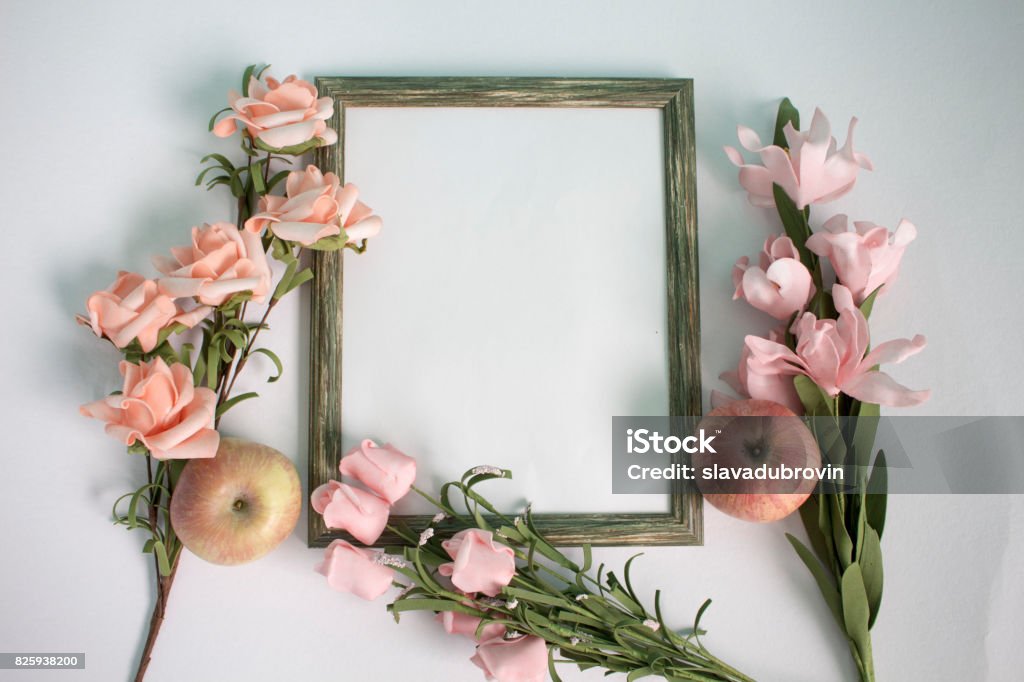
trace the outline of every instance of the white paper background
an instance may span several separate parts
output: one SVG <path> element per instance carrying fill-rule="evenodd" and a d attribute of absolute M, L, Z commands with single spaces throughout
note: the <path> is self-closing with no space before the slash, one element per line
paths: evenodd
<path fill-rule="evenodd" d="M 667 496 L 612 496 L 609 452 L 612 414 L 668 414 L 662 119 L 659 110 L 499 109 L 351 109 L 346 112 L 346 178 L 357 181 L 367 201 L 386 219 L 386 227 L 365 258 L 348 258 L 344 278 L 343 432 L 346 450 L 366 436 L 380 437 L 421 458 L 422 481 L 434 487 L 479 464 L 497 464 L 514 470 L 515 484 L 491 484 L 492 501 L 513 512 L 527 493 L 537 509 L 557 512 L 667 511 Z M 400 511 L 436 512 L 417 498 L 401 506 Z"/>
<path fill-rule="evenodd" d="M 876 340 L 925 333 L 928 350 L 893 371 L 902 382 L 936 392 L 920 414 L 1022 414 L 1021 316 L 1016 304 L 1024 239 L 1020 216 L 1020 111 L 1024 110 L 1024 81 L 1018 77 L 1024 9 L 1019 3 L 930 1 L 846 3 L 652 2 L 339 2 L 246 3 L 10 2 L 0 5 L 0 128 L 4 160 L 0 188 L 5 244 L 0 283 L 7 298 L 0 411 L 4 448 L 0 487 L 0 649 L 86 651 L 85 673 L 5 673 L 0 680 L 125 680 L 133 671 L 151 606 L 151 565 L 139 554 L 140 540 L 109 525 L 111 500 L 144 480 L 144 471 L 74 407 L 116 388 L 115 354 L 70 322 L 88 292 L 107 285 L 118 268 L 146 269 L 149 255 L 185 241 L 189 225 L 232 217 L 229 200 L 191 187 L 200 156 L 212 150 L 236 154 L 235 144 L 206 135 L 205 124 L 247 63 L 272 59 L 277 74 L 410 75 L 654 76 L 695 78 L 705 397 L 721 371 L 734 365 L 744 333 L 767 330 L 771 320 L 730 299 L 729 271 L 737 255 L 751 255 L 778 224 L 747 204 L 720 146 L 734 143 L 735 123 L 747 123 L 767 137 L 779 96 L 788 95 L 807 113 L 820 104 L 841 131 L 850 115 L 861 116 L 857 143 L 877 165 L 835 209 L 891 226 L 905 214 L 921 231 L 907 257 L 900 283 L 871 318 Z M 149 680 L 408 679 L 478 681 L 469 641 L 446 638 L 428 618 L 408 618 L 397 628 L 378 604 L 330 592 L 312 569 L 320 553 L 305 547 L 305 518 L 279 551 L 252 565 L 227 570 L 185 556 Z M 886 594 L 874 635 L 879 680 L 1017 680 L 1024 668 L 1021 497 L 892 497 L 885 539 Z M 856 679 L 845 644 L 782 531 L 799 532 L 796 519 L 765 527 L 735 522 L 707 508 L 705 548 L 651 548 L 634 565 L 636 586 L 649 598 L 660 587 L 669 620 L 684 627 L 705 597 L 715 599 L 705 621 L 714 651 L 763 681 L 810 682 Z M 307 299 L 282 303 L 267 342 L 288 363 L 285 376 L 269 387 L 255 371 L 245 388 L 260 388 L 265 397 L 239 407 L 224 422 L 225 430 L 276 446 L 306 468 Z M 634 549 L 606 549 L 595 556 L 619 566 Z M 601 680 L 600 674 L 564 670 L 568 680 Z"/>

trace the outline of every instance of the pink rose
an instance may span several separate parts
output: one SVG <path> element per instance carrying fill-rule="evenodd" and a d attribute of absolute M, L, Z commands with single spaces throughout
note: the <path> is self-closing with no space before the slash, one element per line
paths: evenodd
<path fill-rule="evenodd" d="M 270 291 L 271 272 L 259 235 L 246 231 L 240 232 L 234 224 L 219 222 L 192 228 L 192 245 L 171 249 L 173 259 L 156 255 L 153 259 L 155 267 L 167 276 L 158 281 L 161 292 L 175 298 L 196 297 L 204 304 L 218 306 L 234 295 L 246 291 L 251 292 L 253 301 L 262 302 Z"/>
<path fill-rule="evenodd" d="M 744 298 L 754 307 L 780 320 L 786 320 L 805 307 L 815 291 L 810 273 L 800 260 L 798 251 L 788 236 L 771 236 L 766 241 L 760 257 L 760 266 L 751 266 L 747 257 L 739 258 L 733 268 L 733 281 L 735 288 L 733 300 Z"/>
<path fill-rule="evenodd" d="M 840 282 L 850 289 L 856 303 L 860 304 L 879 287 L 885 285 L 881 293 L 885 293 L 897 276 L 902 256 L 908 244 L 916 238 L 916 227 L 908 221 L 902 219 L 894 232 L 870 222 L 854 221 L 855 231 L 849 232 L 847 215 L 839 214 L 825 222 L 822 231 L 811 236 L 806 243 L 808 250 L 830 261 Z"/>
<path fill-rule="evenodd" d="M 347 242 L 352 243 L 376 236 L 382 227 L 381 217 L 372 215 L 372 210 L 358 199 L 358 188 L 349 182 L 342 188 L 339 178 L 333 173 L 323 174 L 315 165 L 309 165 L 304 172 L 296 171 L 289 174 L 286 183 L 286 197 L 266 195 L 260 199 L 260 212 L 246 221 L 245 229 L 258 234 L 269 225 L 272 232 L 279 238 L 309 246 L 323 238 L 339 235 L 344 227 Z"/>
<path fill-rule="evenodd" d="M 215 456 L 219 445 L 219 434 L 213 428 L 217 396 L 210 388 L 195 387 L 192 373 L 188 367 L 179 363 L 168 367 L 164 360 L 158 357 L 147 363 L 134 364 L 124 361 L 119 364 L 124 378 L 123 392 L 82 406 L 80 410 L 83 415 L 106 421 L 106 433 L 128 445 L 141 441 L 156 459 L 179 459 L 210 458 Z"/>
<path fill-rule="evenodd" d="M 804 413 L 804 408 L 795 388 L 792 375 L 780 373 L 754 362 L 756 371 L 749 371 L 751 356 L 750 348 L 746 344 L 742 349 L 739 363 L 736 371 L 724 372 L 718 377 L 724 381 L 742 398 L 751 398 L 775 402 L 783 405 L 799 416 Z M 735 401 L 731 396 L 712 390 L 710 398 L 712 407 L 718 407 Z M 785 336 L 785 327 L 780 327 L 769 332 L 767 339 L 777 343 L 782 343 Z"/>
<path fill-rule="evenodd" d="M 392 505 L 407 494 L 416 476 L 416 463 L 414 459 L 404 454 L 389 444 L 378 446 L 371 440 L 367 439 L 341 459 L 339 469 L 342 475 L 357 480 Z"/>
<path fill-rule="evenodd" d="M 234 133 L 240 123 L 254 140 L 259 140 L 265 147 L 276 149 L 290 147 L 308 142 L 314 138 L 319 138 L 321 145 L 331 145 L 337 142 L 337 133 L 324 122 L 333 115 L 333 100 L 329 97 L 318 98 L 316 88 L 310 83 L 291 74 L 282 83 L 267 75 L 262 82 L 254 76 L 250 78 L 247 97 L 233 91 L 228 92 L 228 100 L 233 112 L 216 123 L 213 129 L 214 134 L 220 137 L 227 137 Z"/>
<path fill-rule="evenodd" d="M 191 328 L 211 312 L 210 306 L 200 306 L 186 313 L 169 297 L 159 293 L 157 283 L 134 273 L 120 271 L 116 280 L 108 289 L 94 293 L 88 299 L 86 305 L 89 318 L 79 317 L 79 321 L 89 325 L 97 336 L 106 337 L 118 348 L 124 348 L 137 338 L 143 352 L 150 352 L 157 346 L 160 332 L 176 324 Z"/>
<path fill-rule="evenodd" d="M 874 168 L 866 155 L 853 151 L 853 133 L 857 119 L 851 119 L 846 144 L 837 150 L 837 142 L 831 134 L 830 124 L 820 109 L 816 109 L 810 128 L 807 132 L 797 132 L 789 122 L 784 129 L 788 150 L 774 145 L 763 146 L 759 137 L 752 129 L 738 125 L 738 136 L 741 144 L 746 150 L 759 154 L 764 166 L 746 164 L 740 152 L 733 147 L 724 147 L 725 151 L 732 163 L 740 168 L 739 182 L 748 193 L 749 203 L 761 207 L 775 207 L 773 184 L 779 184 L 800 210 L 811 204 L 830 202 L 852 190 L 860 167 L 870 171 Z"/>
<path fill-rule="evenodd" d="M 328 528 L 345 530 L 362 543 L 370 546 L 377 541 L 387 524 L 390 511 L 388 503 L 371 493 L 336 481 L 332 481 L 314 490 L 311 501 L 314 511 L 321 513 Z"/>
<path fill-rule="evenodd" d="M 541 638 L 531 635 L 507 640 L 499 636 L 480 643 L 471 661 L 483 670 L 487 679 L 502 682 L 543 682 L 546 678 L 548 667 L 548 654 L 546 642 Z"/>
<path fill-rule="evenodd" d="M 913 391 L 897 383 L 890 376 L 874 369 L 880 364 L 897 363 L 921 351 L 926 345 L 925 337 L 918 335 L 911 340 L 901 339 L 885 342 L 867 352 L 870 343 L 866 318 L 854 304 L 852 295 L 846 287 L 838 284 L 833 287 L 833 297 L 839 316 L 838 320 L 829 319 L 819 320 L 810 312 L 804 313 L 793 326 L 797 342 L 795 353 L 782 343 L 748 335 L 745 340 L 749 352 L 747 381 L 748 387 L 763 374 L 768 377 L 806 375 L 828 395 L 834 397 L 841 392 L 861 401 L 895 407 L 916 406 L 929 398 L 930 391 Z"/>
<path fill-rule="evenodd" d="M 495 637 L 499 637 L 503 635 L 506 629 L 501 623 L 492 622 L 483 627 L 479 639 L 476 635 L 477 630 L 483 619 L 469 614 L 451 611 L 444 611 L 436 615 L 435 620 L 442 624 L 447 633 L 465 636 L 474 639 L 479 642 Z"/>
<path fill-rule="evenodd" d="M 337 591 L 351 593 L 365 600 L 373 600 L 381 596 L 391 587 L 393 578 L 393 569 L 376 562 L 377 553 L 356 547 L 343 540 L 335 540 L 326 548 L 324 560 L 315 570 L 325 576 L 330 587 Z"/>
<path fill-rule="evenodd" d="M 514 552 L 510 547 L 495 543 L 491 532 L 478 529 L 467 529 L 457 533 L 451 538 L 442 542 L 442 546 L 454 561 L 440 566 L 439 571 L 442 575 L 451 577 L 452 583 L 459 589 L 465 592 L 479 592 L 492 597 L 500 593 L 502 588 L 510 583 L 515 573 Z"/>

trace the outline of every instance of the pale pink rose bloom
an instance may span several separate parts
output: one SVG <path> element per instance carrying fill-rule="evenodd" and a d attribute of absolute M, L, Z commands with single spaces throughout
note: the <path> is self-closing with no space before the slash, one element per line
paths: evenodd
<path fill-rule="evenodd" d="M 331 480 L 326 483 L 316 488 L 311 495 L 311 506 L 315 512 L 322 515 L 332 499 L 335 491 L 342 485 L 339 481 Z"/>
<path fill-rule="evenodd" d="M 447 633 L 465 636 L 474 639 L 479 642 L 495 637 L 503 636 L 506 628 L 500 623 L 492 622 L 483 627 L 479 639 L 476 635 L 477 630 L 483 619 L 469 614 L 450 611 L 444 611 L 436 615 L 435 620 L 442 624 Z"/>
<path fill-rule="evenodd" d="M 547 643 L 541 638 L 531 635 L 508 640 L 499 636 L 481 642 L 478 646 L 476 652 L 471 661 L 483 670 L 487 680 L 496 680 L 500 682 L 542 682 L 547 679 L 548 661 Z"/>
<path fill-rule="evenodd" d="M 741 153 L 733 147 L 724 147 L 725 151 L 732 163 L 740 168 L 739 182 L 748 193 L 749 203 L 761 207 L 774 207 L 773 184 L 779 184 L 800 210 L 811 204 L 825 203 L 841 197 L 853 188 L 859 169 L 873 170 L 873 166 L 867 156 L 853 150 L 853 132 L 858 119 L 852 118 L 849 127 L 847 140 L 843 147 L 837 150 L 837 141 L 831 134 L 830 124 L 820 109 L 816 109 L 809 129 L 804 132 L 796 131 L 790 122 L 783 128 L 789 150 L 773 145 L 763 146 L 759 136 L 751 129 L 744 126 L 737 127 L 740 143 L 748 151 L 759 154 L 763 165 L 746 164 Z"/>
<path fill-rule="evenodd" d="M 867 320 L 854 304 L 852 295 L 846 287 L 838 284 L 833 287 L 833 297 L 840 319 L 819 320 L 811 313 L 804 313 L 793 326 L 797 342 L 795 353 L 783 344 L 755 336 L 747 336 L 745 342 L 750 351 L 747 382 L 749 387 L 753 376 L 759 373 L 794 376 L 801 374 L 808 376 L 829 396 L 834 397 L 841 392 L 861 401 L 896 407 L 916 406 L 929 398 L 930 391 L 913 391 L 899 384 L 886 374 L 874 369 L 877 365 L 900 362 L 922 350 L 926 344 L 925 338 L 919 334 L 911 340 L 901 339 L 884 342 L 868 352 L 869 338 Z"/>
<path fill-rule="evenodd" d="M 737 370 L 722 373 L 719 378 L 726 382 L 742 399 L 750 399 L 769 400 L 783 405 L 799 416 L 805 411 L 795 388 L 792 375 L 779 373 L 770 367 L 765 367 L 755 361 L 754 372 L 750 370 L 751 351 L 746 344 L 742 348 Z M 719 407 L 732 402 L 737 399 L 713 389 L 710 398 L 712 408 Z M 767 339 L 777 343 L 783 343 L 785 335 L 785 327 L 780 327 L 769 332 Z"/>
<path fill-rule="evenodd" d="M 502 588 L 510 583 L 515 573 L 515 555 L 510 547 L 494 542 L 492 532 L 478 529 L 467 529 L 457 533 L 451 538 L 442 542 L 442 546 L 454 561 L 440 566 L 439 574 L 451 578 L 453 585 L 464 592 L 481 592 L 486 595 L 493 597 L 500 593 Z"/>
<path fill-rule="evenodd" d="M 885 293 L 897 277 L 901 260 L 908 244 L 917 237 L 916 227 L 907 220 L 901 219 L 894 232 L 889 232 L 885 227 L 864 221 L 854 221 L 855 232 L 848 231 L 847 215 L 839 214 L 825 222 L 822 231 L 811 236 L 805 244 L 810 251 L 829 260 L 840 282 L 850 289 L 856 303 L 860 304 L 879 287 L 885 285 L 880 293 Z"/>
<path fill-rule="evenodd" d="M 341 483 L 333 482 L 314 490 L 313 498 L 314 510 L 323 515 L 324 521 L 328 528 L 345 530 L 362 543 L 370 545 L 377 541 L 387 524 L 390 511 L 389 504 L 372 493 Z M 329 493 L 329 499 L 324 502 Z"/>
<path fill-rule="evenodd" d="M 814 294 L 814 289 L 811 274 L 799 259 L 799 253 L 789 236 L 772 236 L 768 238 L 759 257 L 759 266 L 751 266 L 747 257 L 739 258 L 733 268 L 733 281 L 735 288 L 733 300 L 744 298 L 750 305 L 780 320 L 787 320 L 795 313 L 803 309 Z"/>
<path fill-rule="evenodd" d="M 124 377 L 122 392 L 82 406 L 80 410 L 83 415 L 107 422 L 106 433 L 129 446 L 138 441 L 147 447 L 156 459 L 189 459 L 215 457 L 219 444 L 219 434 L 213 428 L 217 396 L 210 388 L 195 387 L 193 375 L 187 366 L 177 363 L 169 367 L 162 358 L 158 357 L 147 363 L 134 364 L 124 361 L 120 362 L 120 370 Z"/>
<path fill-rule="evenodd" d="M 90 326 L 97 336 L 108 338 L 117 348 L 124 348 L 137 338 L 143 352 L 150 352 L 155 348 L 161 331 L 175 324 L 191 328 L 207 316 L 213 310 L 208 306 L 199 306 L 185 313 L 170 297 L 159 293 L 157 283 L 132 272 L 121 271 L 113 284 L 105 290 L 96 292 L 87 299 L 86 307 L 89 317 L 78 316 L 79 321 Z"/>
<path fill-rule="evenodd" d="M 337 142 L 337 133 L 324 123 L 333 113 L 333 101 L 331 97 L 318 98 L 315 86 L 290 74 L 282 83 L 267 75 L 263 81 L 251 76 L 246 97 L 233 90 L 228 93 L 228 102 L 234 112 L 215 123 L 213 133 L 220 137 L 227 137 L 234 133 L 240 123 L 253 138 L 259 138 L 267 147 L 276 148 L 289 147 L 302 144 L 316 137 L 321 139 L 323 145 L 331 145 Z"/>
<path fill-rule="evenodd" d="M 333 173 L 323 174 L 315 165 L 309 165 L 305 171 L 295 171 L 289 174 L 286 183 L 286 197 L 266 195 L 260 199 L 260 212 L 246 221 L 245 230 L 258 233 L 268 226 L 277 237 L 309 246 L 323 238 L 340 234 L 344 227 L 347 242 L 352 243 L 377 236 L 382 226 L 382 220 L 365 204 L 358 200 L 358 189 L 352 182 L 341 187 L 339 178 Z"/>
<path fill-rule="evenodd" d="M 344 476 L 350 477 L 364 485 L 392 505 L 407 494 L 416 477 L 416 463 L 414 459 L 404 454 L 389 444 L 378 446 L 371 440 L 367 439 L 341 459 L 339 466 L 340 473 Z"/>
<path fill-rule="evenodd" d="M 373 600 L 381 596 L 391 587 L 394 573 L 392 569 L 375 561 L 379 553 L 356 547 L 343 540 L 335 540 L 326 548 L 324 561 L 314 569 L 326 577 L 328 584 L 332 589 L 342 592 L 351 593 L 365 600 Z"/>
<path fill-rule="evenodd" d="M 153 256 L 155 268 L 167 276 L 157 281 L 161 292 L 175 298 L 196 297 L 201 303 L 214 306 L 220 305 L 236 294 L 250 291 L 254 302 L 262 302 L 270 291 L 271 271 L 259 235 L 246 231 L 240 231 L 232 223 L 219 222 L 192 228 L 192 245 L 170 249 L 173 257 Z"/>

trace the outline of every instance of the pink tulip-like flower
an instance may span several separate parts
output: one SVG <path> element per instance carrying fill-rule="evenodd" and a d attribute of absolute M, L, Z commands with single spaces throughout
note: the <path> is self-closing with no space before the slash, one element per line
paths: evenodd
<path fill-rule="evenodd" d="M 542 682 L 547 678 L 548 655 L 546 642 L 541 638 L 530 635 L 507 640 L 499 636 L 481 642 L 478 646 L 476 652 L 471 661 L 483 670 L 487 680 L 495 680 L 499 682 Z"/>
<path fill-rule="evenodd" d="M 439 571 L 442 575 L 451 577 L 452 583 L 463 592 L 479 592 L 492 597 L 500 593 L 502 588 L 510 583 L 515 573 L 515 555 L 510 547 L 494 542 L 492 532 L 478 529 L 467 529 L 457 533 L 451 538 L 442 542 L 442 546 L 454 561 L 440 566 Z"/>
<path fill-rule="evenodd" d="M 746 164 L 741 153 L 733 147 L 724 147 L 725 151 L 732 163 L 740 168 L 739 182 L 748 193 L 749 203 L 761 207 L 774 207 L 773 184 L 779 184 L 800 210 L 811 204 L 825 203 L 837 199 L 851 190 L 860 169 L 872 170 L 873 166 L 867 156 L 853 150 L 853 133 L 857 119 L 851 119 L 846 144 L 839 150 L 827 119 L 820 109 L 816 109 L 810 128 L 805 132 L 796 131 L 790 122 L 783 128 L 789 150 L 773 145 L 763 146 L 759 136 L 750 128 L 738 126 L 738 135 L 741 145 L 747 150 L 760 155 L 763 166 Z"/>
<path fill-rule="evenodd" d="M 764 371 L 768 376 L 802 374 L 808 376 L 828 395 L 834 397 L 841 392 L 861 401 L 896 407 L 914 406 L 923 402 L 930 396 L 930 391 L 913 391 L 895 382 L 891 377 L 874 369 L 880 364 L 897 363 L 921 351 L 926 345 L 925 337 L 918 335 L 911 340 L 899 339 L 882 343 L 868 353 L 869 337 L 867 321 L 854 303 L 851 291 L 838 284 L 833 287 L 833 297 L 839 316 L 838 320 L 819 320 L 811 313 L 804 313 L 793 326 L 797 342 L 795 353 L 783 344 L 756 336 L 747 336 L 745 340 L 749 352 L 747 383 L 749 388 L 755 375 Z"/>
<path fill-rule="evenodd" d="M 469 614 L 451 611 L 444 611 L 436 615 L 435 620 L 442 624 L 447 633 L 465 636 L 473 639 L 479 642 L 504 635 L 506 629 L 504 625 L 495 622 L 489 623 L 482 628 L 479 638 L 476 633 L 483 619 Z"/>
<path fill-rule="evenodd" d="M 330 587 L 340 592 L 352 593 L 365 600 L 373 600 L 381 596 L 391 587 L 394 573 L 392 569 L 376 561 L 378 553 L 356 547 L 343 540 L 335 540 L 326 548 L 324 560 L 315 570 L 325 576 Z"/>
<path fill-rule="evenodd" d="M 151 352 L 157 344 L 160 332 L 176 324 L 191 328 L 207 316 L 213 310 L 208 306 L 199 306 L 186 313 L 169 297 L 159 293 L 157 283 L 135 273 L 120 271 L 116 280 L 108 289 L 96 292 L 87 299 L 86 307 L 89 317 L 78 316 L 79 322 L 90 326 L 97 336 L 108 338 L 117 348 L 124 348 L 137 338 L 143 352 Z"/>
<path fill-rule="evenodd" d="M 915 239 L 917 234 L 915 226 L 907 220 L 901 220 L 894 232 L 890 232 L 884 227 L 866 221 L 854 221 L 855 231 L 848 231 L 848 220 L 846 215 L 838 214 L 824 223 L 823 230 L 809 237 L 806 244 L 810 251 L 829 260 L 840 282 L 850 289 L 856 303 L 860 304 L 879 287 L 885 285 L 880 293 L 885 293 L 896 279 L 903 254 L 908 244 Z"/>
<path fill-rule="evenodd" d="M 792 375 L 780 373 L 773 368 L 764 366 L 753 359 L 754 370 L 750 369 L 752 357 L 749 347 L 744 344 L 736 371 L 724 372 L 718 377 L 726 382 L 741 398 L 750 398 L 775 402 L 783 405 L 799 416 L 804 413 L 804 408 L 795 388 Z M 710 398 L 712 407 L 718 407 L 734 401 L 735 399 L 718 391 L 712 390 Z M 767 339 L 776 343 L 782 343 L 785 336 L 785 327 L 780 327 L 769 332 Z"/>
<path fill-rule="evenodd" d="M 333 113 L 333 102 L 331 97 L 318 98 L 318 93 L 314 85 L 291 74 L 282 83 L 267 75 L 262 81 L 254 77 L 250 77 L 247 96 L 243 96 L 235 91 L 229 91 L 228 100 L 233 112 L 216 123 L 213 129 L 214 134 L 220 137 L 227 137 L 234 133 L 240 123 L 252 138 L 261 142 L 268 148 L 279 149 L 301 145 L 317 137 L 322 145 L 331 145 L 337 142 L 337 133 L 324 123 Z"/>
<path fill-rule="evenodd" d="M 339 466 L 340 473 L 344 476 L 351 477 L 364 485 L 392 505 L 407 494 L 416 476 L 416 463 L 414 459 L 404 454 L 389 444 L 378 446 L 371 440 L 367 439 L 341 459 Z"/>
<path fill-rule="evenodd" d="M 795 313 L 803 309 L 814 294 L 814 289 L 811 274 L 799 259 L 799 253 L 790 238 L 785 236 L 769 236 L 759 257 L 759 266 L 751 266 L 747 257 L 739 258 L 733 268 L 733 281 L 735 288 L 733 300 L 743 298 L 754 307 L 780 320 L 787 320 Z"/>
<path fill-rule="evenodd" d="M 170 249 L 173 257 L 155 256 L 153 262 L 156 268 L 167 276 L 158 281 L 161 293 L 175 298 L 196 297 L 201 303 L 214 306 L 220 305 L 236 294 L 247 291 L 252 293 L 252 301 L 262 302 L 270 291 L 271 271 L 259 235 L 246 231 L 240 232 L 234 224 L 219 222 L 192 228 L 192 245 Z"/>
<path fill-rule="evenodd" d="M 82 406 L 80 410 L 83 415 L 107 422 L 106 433 L 128 445 L 139 442 L 146 446 L 156 459 L 189 459 L 215 457 L 219 444 L 219 435 L 213 427 L 216 405 L 216 394 L 209 388 L 195 387 L 192 372 L 185 364 L 176 363 L 170 367 L 158 357 L 147 363 L 135 364 L 124 361 L 119 366 L 124 379 L 122 392 Z"/>
<path fill-rule="evenodd" d="M 311 497 L 311 505 L 316 512 L 322 514 L 327 528 L 345 530 L 362 543 L 370 546 L 377 541 L 387 524 L 390 512 L 389 504 L 372 493 L 336 481 L 332 481 L 315 489 Z"/>
<path fill-rule="evenodd" d="M 344 229 L 348 244 L 375 237 L 381 230 L 382 220 L 365 204 L 358 200 L 358 188 L 351 182 L 341 187 L 339 178 L 333 173 L 323 174 L 315 165 L 309 165 L 305 171 L 294 171 L 289 174 L 286 183 L 286 197 L 266 195 L 260 199 L 260 212 L 246 221 L 245 229 L 259 234 L 267 225 L 277 237 L 309 246 L 323 238 L 338 235 Z"/>

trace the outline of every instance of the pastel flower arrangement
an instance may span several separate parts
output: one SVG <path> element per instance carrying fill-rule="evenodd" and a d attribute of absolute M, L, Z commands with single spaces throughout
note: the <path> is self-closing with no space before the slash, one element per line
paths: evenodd
<path fill-rule="evenodd" d="M 105 431 L 144 461 L 146 484 L 116 500 L 113 515 L 117 524 L 148 536 L 142 550 L 155 558 L 157 600 L 136 678 L 143 680 L 164 615 L 183 544 L 171 523 L 171 498 L 188 461 L 216 458 L 222 441 L 217 427 L 225 412 L 256 393 L 233 395 L 236 380 L 253 356 L 261 355 L 272 362 L 280 375 L 282 363 L 272 351 L 256 343 L 275 305 L 313 276 L 300 260 L 301 251 L 350 249 L 361 254 L 383 224 L 359 198 L 358 189 L 309 164 L 302 170 L 272 170 L 272 166 L 291 165 L 301 153 L 337 142 L 337 136 L 324 122 L 334 113 L 331 97 L 319 97 L 315 86 L 292 75 L 280 82 L 251 66 L 243 74 L 242 91 L 228 94 L 230 107 L 214 116 L 209 128 L 221 138 L 238 133 L 245 161 L 238 166 L 221 154 L 210 154 L 195 184 L 228 188 L 238 208 L 235 222 L 216 221 L 191 228 L 190 242 L 153 259 L 158 278 L 122 271 L 108 288 L 90 295 L 78 321 L 121 351 L 122 389 L 80 408 L 83 415 L 105 422 Z M 249 315 L 249 305 L 263 305 L 258 320 Z M 284 196 L 273 193 L 283 181 Z M 279 262 L 277 277 L 271 261 Z M 233 113 L 216 121 L 225 110 Z"/>
<path fill-rule="evenodd" d="M 930 391 L 908 389 L 878 367 L 899 363 L 926 348 L 925 336 L 886 341 L 871 347 L 868 320 L 877 297 L 887 294 L 895 281 L 907 246 L 917 237 L 916 227 L 904 218 L 893 231 L 868 221 L 855 221 L 851 231 L 847 215 L 839 214 L 822 221 L 819 231 L 812 231 L 810 209 L 849 194 L 861 170 L 874 170 L 868 157 L 852 148 L 856 119 L 851 120 L 846 143 L 840 148 L 822 111 L 816 108 L 809 130 L 799 132 L 799 114 L 786 98 L 779 107 L 773 144 L 764 146 L 753 129 L 738 126 L 740 145 L 759 156 L 762 164 L 748 164 L 737 149 L 725 147 L 729 160 L 740 168 L 739 181 L 753 206 L 775 209 L 785 233 L 767 237 L 756 266 L 744 255 L 733 268 L 734 299 L 742 299 L 782 323 L 765 337 L 746 335 L 738 368 L 720 376 L 740 397 L 774 402 L 810 419 L 826 462 L 856 467 L 856 494 L 845 494 L 822 487 L 799 508 L 812 548 L 790 535 L 790 542 L 811 573 L 846 638 L 862 681 L 875 680 L 870 631 L 879 612 L 882 587 L 881 539 L 886 513 L 885 453 L 872 451 L 880 406 L 910 407 L 927 401 Z M 711 404 L 721 406 L 735 399 L 714 390 Z M 830 266 L 835 281 L 829 287 L 826 266 Z"/>
<path fill-rule="evenodd" d="M 360 545 L 374 545 L 386 527 L 405 539 L 405 546 L 372 550 L 339 538 L 331 542 L 317 568 L 332 589 L 369 600 L 377 599 L 396 586 L 402 590 L 388 607 L 397 621 L 408 611 L 428 611 L 447 633 L 468 638 L 476 645 L 470 661 L 482 670 L 486 679 L 501 682 L 540 682 L 549 676 L 557 682 L 556 663 L 627 673 L 631 680 L 650 675 L 698 681 L 738 682 L 750 679 L 711 654 L 701 642 L 700 619 L 711 600 L 704 602 L 691 629 L 679 634 L 664 623 L 658 594 L 653 612 L 643 606 L 630 581 L 630 561 L 626 563 L 621 580 L 601 566 L 593 576 L 591 547 L 584 546 L 582 566 L 551 545 L 536 527 L 530 507 L 514 518 L 500 512 L 474 488 L 483 481 L 512 478 L 509 470 L 483 465 L 467 471 L 460 480 L 445 483 L 436 498 L 415 487 L 416 462 L 393 446 L 364 440 L 339 460 L 339 471 L 348 482 L 330 481 L 312 492 L 311 505 L 329 528 L 347 531 Z M 390 516 L 391 506 L 411 491 L 423 497 L 439 510 L 426 527 L 413 529 Z"/>

